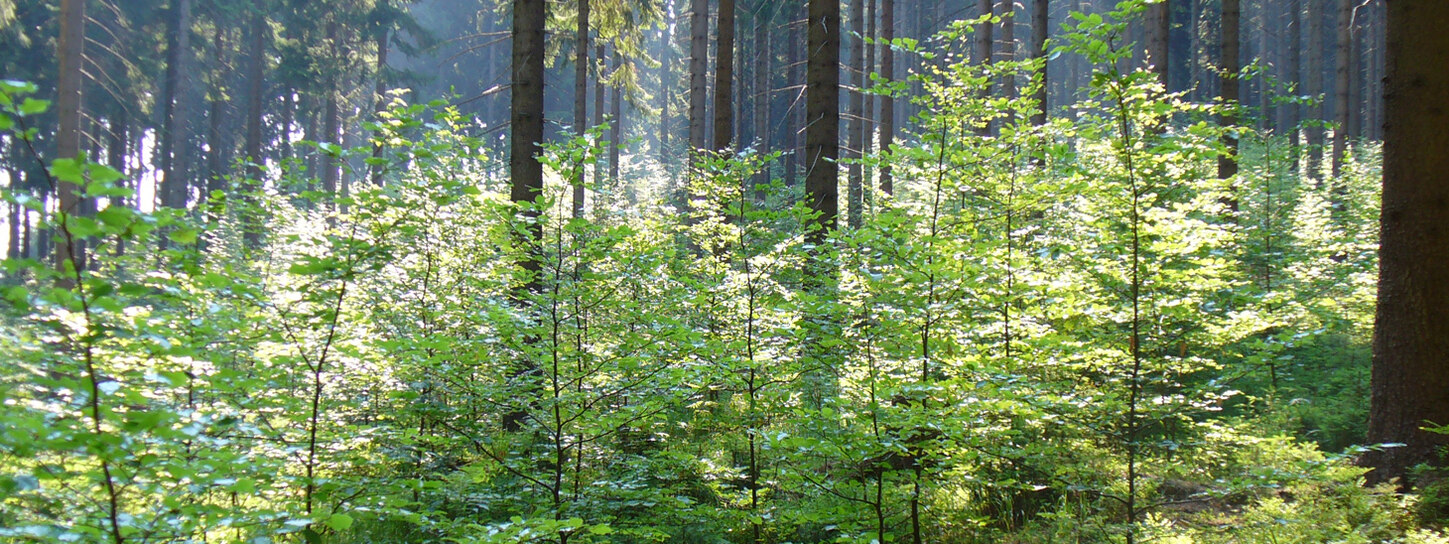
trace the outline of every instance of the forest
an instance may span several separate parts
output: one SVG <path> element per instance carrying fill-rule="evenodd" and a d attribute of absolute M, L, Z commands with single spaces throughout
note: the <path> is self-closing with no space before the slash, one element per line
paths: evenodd
<path fill-rule="evenodd" d="M 1449 2 L 1434 0 L 0 0 L 0 517 L 0 542 L 160 543 L 753 544 L 871 543 L 1449 543 L 1449 31 Z"/>

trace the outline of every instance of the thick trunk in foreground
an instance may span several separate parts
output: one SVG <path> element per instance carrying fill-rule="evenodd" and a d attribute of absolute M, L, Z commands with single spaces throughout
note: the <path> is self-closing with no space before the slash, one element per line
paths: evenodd
<path fill-rule="evenodd" d="M 266 33 L 269 29 L 262 11 L 258 8 L 250 25 L 250 48 L 247 70 L 247 107 L 244 150 L 246 157 L 245 183 L 242 200 L 249 209 L 257 202 L 252 193 L 261 188 L 263 171 L 261 154 L 262 137 L 264 78 Z M 256 213 L 249 210 L 242 215 L 243 243 L 248 247 L 259 247 L 261 234 Z M 288 138 L 289 134 L 283 133 L 282 138 Z"/>
<path fill-rule="evenodd" d="M 688 156 L 693 160 L 694 155 L 706 145 L 706 126 L 707 104 L 706 71 L 708 51 L 707 28 L 708 0 L 692 0 L 690 19 L 691 24 L 690 57 L 689 142 Z"/>
<path fill-rule="evenodd" d="M 167 50 L 167 66 L 164 78 L 162 100 L 162 123 L 159 147 L 160 168 L 163 174 L 160 192 L 161 206 L 183 209 L 187 203 L 189 188 L 185 175 L 187 168 L 187 152 L 185 129 L 190 114 L 185 108 L 187 97 L 185 71 L 190 52 L 191 0 L 176 0 L 169 24 Z"/>
<path fill-rule="evenodd" d="M 1039 111 L 1033 114 L 1031 121 L 1034 126 L 1040 126 L 1045 125 L 1047 118 L 1049 86 L 1047 64 L 1046 45 L 1049 35 L 1049 0 L 1034 0 L 1031 15 L 1031 26 L 1032 32 L 1030 56 L 1040 62 L 1040 85 L 1035 91 L 1035 97 Z M 1164 83 L 1167 76 L 1166 48 L 1167 38 L 1167 25 L 1164 21 L 1162 31 L 1162 50 L 1161 61 L 1164 65 L 1161 72 Z M 1167 20 L 1166 3 L 1164 3 L 1163 21 Z"/>
<path fill-rule="evenodd" d="M 1449 3 L 1438 0 L 1395 0 L 1388 2 L 1383 183 L 1378 301 L 1373 347 L 1371 407 L 1368 434 L 1369 443 L 1401 443 L 1405 446 L 1365 454 L 1364 462 L 1375 469 L 1369 475 L 1369 482 L 1381 482 L 1407 475 L 1411 467 L 1422 462 L 1444 466 L 1436 451 L 1449 444 L 1449 435 L 1426 432 L 1423 427 L 1449 425 L 1449 289 L 1449 231 L 1444 220 L 1449 211 L 1449 150 L 1449 77 L 1442 60 L 1449 57 L 1449 34 L 1443 26 L 1449 19 Z"/>

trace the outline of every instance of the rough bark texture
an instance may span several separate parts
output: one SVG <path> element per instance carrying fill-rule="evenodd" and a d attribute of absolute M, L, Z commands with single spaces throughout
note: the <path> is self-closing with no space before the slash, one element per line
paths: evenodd
<path fill-rule="evenodd" d="M 1291 0 L 1288 5 L 1288 11 L 1286 21 L 1288 32 L 1288 46 L 1286 50 L 1287 56 L 1285 72 L 1292 82 L 1298 83 L 1303 81 L 1302 76 L 1302 0 Z M 1298 126 L 1301 121 L 1301 109 L 1296 103 L 1288 102 L 1279 107 L 1282 114 L 1281 130 L 1288 131 L 1291 137 L 1290 143 L 1296 143 L 1298 136 Z M 1301 94 L 1303 87 L 1300 85 L 1295 94 Z M 1297 158 L 1295 149 L 1295 164 Z"/>
<path fill-rule="evenodd" d="M 1387 3 L 1387 72 L 1379 285 L 1373 350 L 1371 403 L 1368 443 L 1403 443 L 1407 446 L 1367 454 L 1365 462 L 1375 470 L 1368 475 L 1372 483 L 1404 476 L 1413 465 L 1426 462 L 1444 466 L 1436 451 L 1449 443 L 1449 435 L 1425 432 L 1423 426 L 1449 424 L 1449 299 L 1449 224 L 1444 219 L 1449 211 L 1449 130 L 1449 72 L 1444 69 L 1443 59 L 1449 58 L 1449 34 L 1442 25 L 1449 20 L 1449 3 L 1438 0 L 1394 0 Z"/>
<path fill-rule="evenodd" d="M 988 20 L 975 25 L 975 40 L 973 44 L 972 62 L 978 65 L 983 65 L 993 62 L 992 57 L 994 48 L 993 37 L 994 25 Z M 977 0 L 977 16 L 989 16 L 994 13 L 993 0 Z M 989 78 L 980 92 L 980 97 L 985 98 L 991 95 L 992 91 Z M 982 136 L 989 134 L 989 123 L 978 128 L 977 133 Z"/>
<path fill-rule="evenodd" d="M 513 37 L 511 95 L 511 123 L 512 133 L 510 158 L 511 200 L 515 203 L 532 202 L 541 194 L 543 186 L 543 172 L 539 157 L 544 129 L 543 105 L 544 89 L 544 40 L 545 0 L 513 0 Z M 529 243 L 536 244 L 542 234 L 536 223 L 530 227 Z M 535 269 L 539 264 L 530 258 L 529 263 Z"/>
<path fill-rule="evenodd" d="M 808 8 L 806 115 L 806 193 L 811 209 L 815 212 L 814 227 L 808 234 L 807 240 L 818 246 L 823 245 L 829 233 L 836 228 L 838 211 L 838 157 L 840 72 L 839 68 L 840 24 L 841 20 L 839 0 L 809 0 Z"/>
<path fill-rule="evenodd" d="M 1147 61 L 1152 71 L 1165 86 L 1168 82 L 1169 58 L 1170 13 L 1170 0 L 1163 0 L 1162 2 L 1148 6 L 1145 19 L 1147 42 Z"/>
<path fill-rule="evenodd" d="M 895 55 L 889 44 L 894 38 L 895 16 L 894 4 L 897 0 L 881 0 L 881 38 L 885 44 L 881 46 L 880 57 L 880 73 L 886 80 L 893 80 L 895 76 Z M 882 154 L 889 152 L 894 138 L 895 102 L 892 95 L 881 95 L 880 124 L 879 136 L 880 140 L 878 148 Z M 889 195 L 894 194 L 893 172 L 889 161 L 884 161 L 880 168 L 880 186 L 883 193 Z"/>
<path fill-rule="evenodd" d="M 758 11 L 755 17 L 754 41 L 755 45 L 754 80 L 754 122 L 755 144 L 761 154 L 770 154 L 772 147 L 769 126 L 769 115 L 772 94 L 770 88 L 771 76 L 771 48 L 770 29 L 772 8 L 766 4 L 757 7 Z M 757 200 L 763 200 L 765 186 L 770 182 L 770 165 L 766 164 L 756 176 L 753 183 Z"/>
<path fill-rule="evenodd" d="M 735 0 L 720 0 L 718 17 L 714 107 L 714 119 L 713 148 L 717 151 L 724 151 L 730 149 L 734 129 L 732 110 L 734 104 L 732 87 L 734 62 L 735 10 Z"/>
<path fill-rule="evenodd" d="M 1236 125 L 1238 121 L 1236 113 L 1239 103 L 1239 81 L 1238 74 L 1240 67 L 1239 53 L 1240 33 L 1240 0 L 1222 0 L 1221 75 L 1221 97 L 1225 108 L 1221 121 L 1223 126 L 1228 127 Z M 1222 140 L 1228 151 L 1218 159 L 1218 176 L 1222 179 L 1229 179 L 1238 173 L 1237 153 L 1238 149 L 1238 138 L 1232 134 L 1226 134 Z"/>
<path fill-rule="evenodd" d="M 998 43 L 997 60 L 1001 62 L 1010 62 L 1015 61 L 1018 46 L 1015 35 L 1016 19 L 1016 0 L 1001 0 L 997 7 L 997 13 L 1002 19 L 999 39 Z M 1002 80 L 1002 93 L 1008 98 L 1016 98 L 1017 92 L 1014 71 L 1006 74 Z"/>
<path fill-rule="evenodd" d="M 689 153 L 691 157 L 698 151 L 705 148 L 707 104 L 706 72 L 708 52 L 708 30 L 707 26 L 708 6 L 707 0 L 693 0 L 691 8 L 691 41 L 689 115 Z"/>
<path fill-rule="evenodd" d="M 56 156 L 60 158 L 76 158 L 80 151 L 82 112 L 82 95 L 84 44 L 85 0 L 62 0 L 60 7 L 60 35 L 57 43 L 58 71 L 56 110 L 58 117 L 58 129 L 56 135 Z M 84 247 L 75 241 L 63 240 L 55 246 L 55 265 L 60 272 L 65 273 L 67 261 L 72 262 L 77 269 L 85 269 L 86 253 Z M 66 214 L 78 214 L 82 212 L 80 188 L 74 184 L 62 182 L 56 188 L 60 211 Z"/>

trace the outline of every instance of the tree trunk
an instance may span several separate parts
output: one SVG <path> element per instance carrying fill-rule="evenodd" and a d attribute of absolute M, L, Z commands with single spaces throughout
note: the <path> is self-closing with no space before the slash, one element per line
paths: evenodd
<path fill-rule="evenodd" d="M 253 193 L 261 189 L 263 172 L 262 141 L 264 74 L 266 47 L 266 33 L 269 29 L 262 8 L 259 4 L 251 24 L 251 40 L 247 71 L 248 88 L 246 125 L 245 129 L 246 179 L 242 200 L 248 209 L 242 214 L 243 242 L 246 246 L 254 248 L 259 246 L 261 233 L 256 218 L 257 214 L 249 208 L 255 205 L 256 200 Z M 290 136 L 284 132 L 283 139 Z M 284 131 L 290 128 L 284 125 Z"/>
<path fill-rule="evenodd" d="M 735 38 L 735 0 L 719 0 L 719 9 L 717 22 L 716 57 L 713 147 L 716 151 L 725 151 L 730 149 L 734 130 L 732 108 L 734 104 L 732 87 L 733 79 Z"/>
<path fill-rule="evenodd" d="M 1147 60 L 1150 69 L 1164 86 L 1168 85 L 1170 64 L 1169 51 L 1170 19 L 1170 0 L 1163 0 L 1161 3 L 1148 5 L 1145 19 L 1147 42 Z"/>
<path fill-rule="evenodd" d="M 801 40 L 800 24 L 792 20 L 789 25 L 787 61 L 789 65 L 786 81 L 790 96 L 785 125 L 785 152 L 784 180 L 787 187 L 794 188 L 797 183 L 796 177 L 803 154 L 802 139 L 800 133 L 804 126 L 802 113 L 806 107 L 803 100 L 805 93 L 801 64 L 801 53 L 805 46 Z M 794 19 L 798 12 L 792 12 L 790 19 Z"/>
<path fill-rule="evenodd" d="M 772 21 L 772 7 L 762 2 L 755 17 L 754 40 L 755 45 L 754 80 L 754 138 L 760 154 L 767 155 L 772 151 L 772 141 L 769 121 L 769 116 L 772 93 L 770 88 L 772 54 L 769 27 Z M 765 187 L 769 184 L 771 175 L 771 164 L 765 163 L 756 175 L 753 183 L 757 201 L 763 201 Z"/>
<path fill-rule="evenodd" d="M 1015 37 L 1016 15 L 1016 0 L 1002 0 L 998 7 L 998 14 L 1001 18 L 1001 32 L 997 54 L 997 62 L 1011 62 L 1016 60 L 1017 43 Z M 1002 85 L 1002 91 L 1005 97 L 1012 99 L 1016 98 L 1017 92 L 1015 78 L 1012 72 L 1008 72 L 1003 78 Z"/>
<path fill-rule="evenodd" d="M 1032 37 L 1030 55 L 1040 63 L 1040 85 L 1036 88 L 1035 95 L 1038 111 L 1034 113 L 1031 120 L 1034 126 L 1044 126 L 1047 120 L 1049 83 L 1047 65 L 1046 45 L 1049 35 L 1049 18 L 1050 0 L 1034 0 L 1031 18 Z M 1166 79 L 1166 63 L 1164 54 L 1162 77 Z M 1166 32 L 1164 31 L 1163 38 L 1165 51 Z"/>
<path fill-rule="evenodd" d="M 853 71 L 851 78 L 846 128 L 848 139 L 847 149 L 845 155 L 850 161 L 847 165 L 848 207 L 847 225 L 852 229 L 859 229 L 862 223 L 863 191 L 862 171 L 860 162 L 862 145 L 862 125 L 860 121 L 863 116 L 864 96 L 858 91 L 864 86 L 863 43 L 859 36 L 864 34 L 864 4 L 866 0 L 848 0 L 850 4 L 850 15 L 851 33 L 856 35 L 850 40 L 848 65 Z"/>
<path fill-rule="evenodd" d="M 708 0 L 692 0 L 691 17 L 691 40 L 689 118 L 689 155 L 692 161 L 695 154 L 706 147 L 706 126 L 707 104 L 706 70 L 708 53 L 708 29 L 707 25 L 708 7 Z"/>
<path fill-rule="evenodd" d="M 972 61 L 978 65 L 985 65 L 993 62 L 994 43 L 993 32 L 995 25 L 989 20 L 990 16 L 994 14 L 993 0 L 977 0 L 977 16 L 985 16 L 989 19 L 982 22 L 976 25 Z M 979 95 L 982 100 L 992 95 L 991 79 L 987 78 Z M 990 134 L 990 123 L 988 122 L 977 128 L 978 135 L 984 136 Z"/>
<path fill-rule="evenodd" d="M 391 31 L 385 28 L 380 31 L 376 39 L 375 47 L 376 53 L 375 65 L 374 108 L 374 119 L 381 120 L 381 116 L 387 107 L 386 96 L 386 75 Z M 382 186 L 384 169 L 382 164 L 373 164 L 370 169 L 370 179 L 373 186 Z M 374 142 L 371 158 L 381 159 L 383 147 L 380 142 Z"/>
<path fill-rule="evenodd" d="M 838 211 L 838 159 L 840 72 L 839 67 L 840 25 L 840 0 L 808 0 L 808 13 L 806 115 L 806 194 L 811 209 L 815 214 L 812 227 L 807 234 L 807 240 L 818 247 L 823 247 L 830 232 L 836 228 Z"/>
<path fill-rule="evenodd" d="M 58 117 L 58 129 L 56 135 L 56 157 L 74 159 L 80 154 L 84 46 L 85 0 L 62 0 L 60 8 L 60 34 L 57 43 L 58 72 L 56 109 Z M 67 237 L 55 246 L 55 265 L 58 271 L 65 275 L 68 261 L 78 270 L 86 268 L 86 250 L 79 240 L 71 240 Z M 83 213 L 82 188 L 69 182 L 61 182 L 56 188 L 60 212 L 67 215 Z M 63 284 L 69 285 L 69 279 L 62 279 Z"/>
<path fill-rule="evenodd" d="M 616 186 L 619 182 L 619 172 L 621 140 L 623 119 L 621 106 L 624 89 L 620 86 L 614 86 L 611 90 L 611 95 L 608 156 L 609 182 Z M 622 66 L 622 56 L 616 46 L 612 51 L 611 73 L 620 70 Z"/>
<path fill-rule="evenodd" d="M 1334 114 L 1335 123 L 1330 160 L 1332 177 L 1336 178 L 1341 175 L 1343 158 L 1346 151 L 1347 135 L 1351 110 L 1352 68 L 1351 64 L 1353 44 L 1351 24 L 1355 0 L 1339 0 L 1338 9 L 1337 40 L 1335 65 Z"/>
<path fill-rule="evenodd" d="M 218 70 L 210 95 L 208 107 L 207 160 L 207 174 L 206 195 L 203 195 L 202 201 L 209 199 L 211 194 L 226 189 L 226 171 L 230 166 L 228 155 L 230 145 L 223 141 L 223 121 L 226 111 L 226 101 L 223 97 L 227 83 L 231 60 L 228 56 L 227 47 L 221 27 L 216 27 L 213 37 L 215 60 Z"/>
<path fill-rule="evenodd" d="M 530 219 L 517 233 L 515 240 L 520 256 L 520 266 L 527 275 L 527 280 L 520 288 L 529 293 L 537 293 L 542 285 L 539 275 L 543 266 L 535 252 L 542 240 L 542 225 L 537 220 L 540 211 L 532 205 L 543 193 L 543 168 L 539 158 L 544 132 L 544 50 L 544 32 L 547 14 L 545 0 L 513 0 L 511 99 L 511 137 L 509 162 L 511 183 L 510 198 L 514 205 L 522 208 L 521 214 Z M 511 432 L 521 430 L 525 414 L 520 410 L 503 415 L 503 428 Z M 519 373 L 526 373 L 534 364 L 525 360 Z"/>
<path fill-rule="evenodd" d="M 1303 80 L 1302 71 L 1302 0 L 1290 0 L 1288 7 L 1288 30 L 1287 65 L 1284 72 L 1291 82 L 1301 83 L 1292 94 L 1301 95 L 1303 91 L 1301 84 Z M 1290 137 L 1289 143 L 1293 148 L 1294 173 L 1297 172 L 1298 155 L 1296 145 L 1297 145 L 1301 120 L 1301 107 L 1294 102 L 1288 102 L 1279 107 L 1283 119 L 1280 124 Z"/>
<path fill-rule="evenodd" d="M 667 31 L 660 66 L 660 82 L 661 90 L 659 132 L 659 162 L 668 164 L 668 150 L 672 128 L 671 103 L 673 99 L 672 91 L 675 83 L 672 70 L 674 61 L 676 20 L 674 10 L 674 2 L 670 0 L 665 7 Z"/>
<path fill-rule="evenodd" d="M 340 91 L 338 78 L 334 75 L 329 77 L 325 92 L 323 118 L 323 133 L 319 141 L 340 146 L 340 109 L 338 101 Z M 320 158 L 322 173 L 323 192 L 330 201 L 336 196 L 339 186 L 340 177 L 339 160 L 331 154 L 324 152 Z M 338 23 L 332 22 L 327 25 L 327 37 L 330 45 L 329 58 L 335 60 L 340 59 L 340 51 L 337 46 L 338 42 Z"/>
<path fill-rule="evenodd" d="M 191 0 L 175 0 L 172 10 L 167 37 L 167 63 L 162 100 L 162 117 L 161 140 L 159 149 L 162 174 L 161 201 L 162 206 L 174 208 L 186 208 L 189 189 L 185 174 L 187 170 L 186 136 L 185 131 L 189 114 L 185 107 L 187 96 L 185 85 L 187 79 L 186 72 L 190 50 Z"/>
<path fill-rule="evenodd" d="M 589 29 L 590 5 L 589 0 L 578 0 L 577 29 L 575 48 L 575 67 L 574 126 L 576 135 L 582 138 L 587 131 L 587 101 Z M 585 205 L 585 167 L 580 163 L 572 187 L 572 217 L 576 219 L 583 216 Z"/>
<path fill-rule="evenodd" d="M 1221 17 L 1222 25 L 1221 48 L 1221 97 L 1225 109 L 1220 123 L 1225 127 L 1233 127 L 1238 123 L 1239 93 L 1239 84 L 1240 0 L 1222 0 L 1222 10 Z M 1237 157 L 1239 138 L 1231 132 L 1224 135 L 1223 143 L 1228 150 L 1218 159 L 1218 178 L 1223 179 L 1230 179 L 1238 173 Z M 1229 196 L 1231 207 L 1236 211 L 1236 197 Z"/>
<path fill-rule="evenodd" d="M 881 0 L 881 38 L 884 42 L 880 47 L 880 72 L 883 78 L 892 82 L 895 77 L 895 56 L 890 44 L 894 38 L 895 14 L 894 5 L 896 0 Z M 895 102 L 891 94 L 881 95 L 879 143 L 878 148 L 883 155 L 889 152 L 894 138 Z M 887 195 L 894 195 L 894 189 L 892 165 L 888 158 L 880 166 L 880 190 Z"/>
<path fill-rule="evenodd" d="M 1306 143 L 1309 153 L 1307 171 L 1310 179 L 1317 180 L 1321 179 L 1322 148 L 1324 135 L 1322 127 L 1318 124 L 1324 117 L 1323 55 L 1324 51 L 1323 36 L 1323 10 L 1320 2 L 1309 2 L 1308 9 L 1305 15 L 1308 21 L 1308 53 L 1305 90 L 1314 101 L 1307 107 L 1307 116 L 1312 123 L 1306 129 Z"/>
<path fill-rule="evenodd" d="M 1368 475 L 1371 484 L 1408 476 L 1411 468 L 1420 462 L 1443 466 L 1438 450 L 1449 444 L 1449 435 L 1427 432 L 1423 428 L 1449 424 L 1449 309 L 1449 234 L 1443 218 L 1449 213 L 1449 155 L 1449 76 L 1442 59 L 1449 58 L 1449 34 L 1442 26 L 1449 17 L 1449 3 L 1438 0 L 1394 0 L 1387 3 L 1386 97 L 1379 283 L 1373 350 L 1371 403 L 1367 443 L 1401 443 L 1405 446 L 1367 453 L 1362 460 L 1374 470 Z"/>

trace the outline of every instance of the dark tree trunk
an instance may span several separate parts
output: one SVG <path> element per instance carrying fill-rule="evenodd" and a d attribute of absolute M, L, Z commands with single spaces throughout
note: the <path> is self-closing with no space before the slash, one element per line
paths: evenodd
<path fill-rule="evenodd" d="M 1305 15 L 1308 21 L 1308 56 L 1306 69 L 1305 90 L 1314 101 L 1307 109 L 1307 116 L 1311 122 L 1311 126 L 1306 127 L 1306 143 L 1309 152 L 1307 170 L 1309 177 L 1314 180 L 1319 180 L 1322 176 L 1321 168 L 1324 132 L 1318 121 L 1324 119 L 1324 75 L 1323 3 L 1310 1 Z"/>
<path fill-rule="evenodd" d="M 985 65 L 993 62 L 994 43 L 993 36 L 994 25 L 988 20 L 976 25 L 972 61 L 978 65 Z M 989 16 L 994 13 L 993 0 L 977 0 L 977 16 Z M 984 99 L 990 96 L 992 92 L 991 80 L 987 79 L 979 94 L 980 98 Z M 984 136 L 990 134 L 990 123 L 988 122 L 977 128 L 977 133 Z"/>
<path fill-rule="evenodd" d="M 692 0 L 690 20 L 691 24 L 691 40 L 689 116 L 689 156 L 693 159 L 695 153 L 706 147 L 707 88 L 708 26 L 707 28 L 708 0 Z"/>
<path fill-rule="evenodd" d="M 1040 83 L 1036 90 L 1035 95 L 1038 111 L 1032 115 L 1032 124 L 1036 126 L 1044 126 L 1047 120 L 1049 83 L 1047 65 L 1046 45 L 1049 35 L 1049 18 L 1050 0 L 1034 0 L 1031 18 L 1031 24 L 1032 34 L 1030 55 L 1040 63 Z M 1164 54 L 1163 59 L 1163 78 L 1166 78 L 1166 62 Z M 1166 32 L 1163 38 L 1165 51 Z"/>
<path fill-rule="evenodd" d="M 732 109 L 734 105 L 732 87 L 733 81 L 735 38 L 735 0 L 719 0 L 719 9 L 717 22 L 716 57 L 713 147 L 716 151 L 725 151 L 731 148 L 731 142 L 734 132 Z"/>
<path fill-rule="evenodd" d="M 1290 0 L 1287 13 L 1288 41 L 1286 66 L 1284 72 L 1290 81 L 1301 84 L 1292 94 L 1301 95 L 1303 90 L 1301 85 L 1302 79 L 1302 0 Z M 1299 125 L 1301 121 L 1301 107 L 1292 101 L 1279 106 L 1282 117 L 1281 127 L 1290 136 L 1289 145 L 1296 145 L 1298 141 Z M 1295 173 L 1297 170 L 1297 160 L 1298 156 L 1296 147 L 1292 150 Z"/>
<path fill-rule="evenodd" d="M 896 0 L 881 0 L 881 38 L 884 42 L 880 47 L 880 74 L 887 80 L 893 80 L 895 76 L 895 56 L 889 42 L 894 39 L 895 13 L 894 6 Z M 879 150 L 883 155 L 889 152 L 894 138 L 895 102 L 891 94 L 880 96 L 881 103 L 880 112 Z M 889 195 L 894 193 L 893 173 L 890 160 L 884 160 L 880 168 L 880 185 L 883 193 Z"/>
<path fill-rule="evenodd" d="M 226 171 L 229 167 L 229 144 L 225 142 L 222 129 L 226 112 L 225 87 L 229 78 L 227 74 L 231 62 L 227 54 L 227 47 L 222 29 L 218 26 L 213 37 L 215 60 L 219 68 L 209 100 L 208 109 L 208 130 L 206 138 L 208 150 L 207 157 L 207 179 L 206 190 L 208 194 L 203 195 L 202 201 L 209 199 L 212 193 L 226 190 Z"/>
<path fill-rule="evenodd" d="M 848 67 L 852 68 L 851 87 L 848 91 L 849 98 L 846 128 L 848 139 L 847 149 L 845 155 L 850 161 L 847 165 L 848 209 L 847 223 L 850 229 L 857 229 L 862 225 L 863 189 L 862 167 L 859 162 L 863 142 L 861 118 L 863 117 L 864 97 L 859 91 L 864 85 L 863 43 L 859 36 L 864 34 L 864 4 L 866 0 L 848 0 L 850 4 L 850 15 L 851 33 L 856 35 L 850 40 Z"/>
<path fill-rule="evenodd" d="M 801 53 L 805 46 L 801 41 L 800 22 L 792 20 L 789 25 L 787 61 L 789 65 L 786 80 L 789 98 L 785 126 L 785 151 L 784 180 L 786 185 L 792 188 L 796 186 L 800 160 L 803 156 L 800 133 L 803 128 L 803 112 L 806 106 L 803 100 L 805 93 L 803 82 L 801 63 Z M 791 12 L 793 20 L 798 12 Z"/>
<path fill-rule="evenodd" d="M 187 170 L 187 151 L 185 129 L 190 113 L 186 110 L 187 96 L 185 85 L 188 78 L 185 74 L 190 52 L 190 42 L 191 0 L 175 0 L 172 10 L 167 37 L 167 63 L 162 94 L 162 122 L 159 150 L 162 174 L 161 201 L 162 206 L 174 208 L 186 208 L 189 189 L 185 174 Z"/>
<path fill-rule="evenodd" d="M 1367 453 L 1363 461 L 1375 470 L 1368 475 L 1371 483 L 1409 476 L 1410 468 L 1422 462 L 1444 467 L 1438 451 L 1449 444 L 1449 435 L 1424 431 L 1424 427 L 1449 425 L 1449 279 L 1449 233 L 1444 220 L 1449 211 L 1449 134 L 1449 74 L 1442 61 L 1449 56 L 1449 34 L 1442 25 L 1449 20 L 1449 3 L 1438 0 L 1394 0 L 1387 3 L 1387 73 L 1379 284 L 1373 350 L 1371 403 L 1368 434 L 1369 443 L 1401 443 L 1405 446 Z"/>
<path fill-rule="evenodd" d="M 823 247 L 830 232 L 836 228 L 838 211 L 838 156 L 840 79 L 839 50 L 841 35 L 840 0 L 808 0 L 808 13 L 806 115 L 806 197 L 815 216 L 812 227 L 807 234 L 807 240 L 818 247 Z"/>
<path fill-rule="evenodd" d="M 997 7 L 998 15 L 1002 18 L 1000 39 L 998 43 L 997 61 L 1004 62 L 1016 61 L 1017 45 L 1015 34 L 1016 21 L 1015 17 L 1016 9 L 1016 0 L 1001 0 Z M 1008 72 L 1002 79 L 1002 92 L 1008 99 L 1017 97 L 1016 81 L 1013 72 Z"/>
<path fill-rule="evenodd" d="M 582 138 L 587 131 L 587 101 L 589 31 L 590 4 L 589 0 L 578 0 L 577 27 L 575 50 L 574 126 L 576 135 Z M 577 219 L 583 216 L 585 205 L 585 168 L 579 164 L 572 188 L 572 217 Z"/>
<path fill-rule="evenodd" d="M 1238 74 L 1240 66 L 1239 53 L 1240 31 L 1240 0 L 1222 0 L 1222 10 L 1221 17 L 1222 25 L 1221 48 L 1221 96 L 1225 109 L 1221 120 L 1222 126 L 1231 127 L 1237 125 L 1238 119 L 1236 112 L 1239 107 L 1239 79 Z M 1237 155 L 1238 151 L 1238 137 L 1230 133 L 1224 136 L 1223 142 L 1227 150 L 1218 160 L 1218 177 L 1226 180 L 1236 175 L 1238 171 Z M 1230 206 L 1236 210 L 1236 198 L 1230 196 Z"/>

